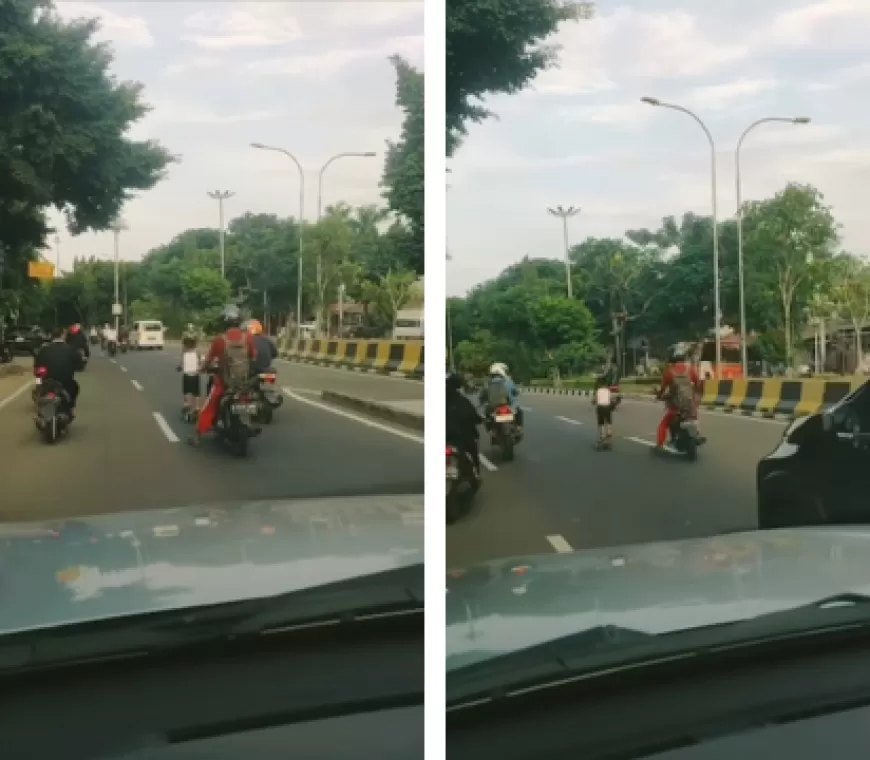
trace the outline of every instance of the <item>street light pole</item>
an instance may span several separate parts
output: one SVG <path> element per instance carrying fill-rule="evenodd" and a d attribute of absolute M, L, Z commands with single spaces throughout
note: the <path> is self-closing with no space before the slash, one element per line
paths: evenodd
<path fill-rule="evenodd" d="M 715 374 L 716 379 L 720 376 L 721 366 L 721 317 L 720 294 L 719 259 L 717 183 L 716 150 L 715 143 L 710 131 L 704 122 L 693 112 L 685 107 L 664 102 L 656 98 L 644 97 L 640 101 L 649 105 L 666 108 L 684 113 L 694 119 L 704 132 L 710 144 L 711 156 L 711 182 L 713 237 L 713 253 L 715 354 L 716 363 Z"/>
<path fill-rule="evenodd" d="M 744 276 L 743 234 L 743 223 L 744 213 L 742 197 L 741 166 L 740 156 L 742 144 L 749 133 L 760 125 L 773 122 L 799 124 L 804 125 L 810 123 L 810 118 L 806 117 L 789 118 L 785 117 L 768 117 L 757 120 L 748 126 L 739 139 L 735 152 L 735 172 L 737 215 L 738 253 L 738 280 L 741 342 L 741 359 L 743 376 L 748 377 L 747 329 L 745 303 Z"/>
<path fill-rule="evenodd" d="M 298 170 L 300 183 L 298 219 L 299 229 L 299 245 L 297 275 L 297 340 L 301 335 L 302 313 L 302 287 L 303 265 L 303 247 L 305 203 L 305 175 L 303 167 L 296 157 L 287 150 L 258 143 L 251 143 L 252 148 L 282 153 L 292 161 Z"/>
<path fill-rule="evenodd" d="M 234 196 L 234 193 L 229 191 L 216 191 L 206 193 L 210 198 L 218 200 L 219 210 L 219 246 L 220 252 L 221 274 L 222 278 L 225 278 L 225 234 L 224 211 L 223 201 Z"/>
<path fill-rule="evenodd" d="M 581 209 L 573 207 L 563 208 L 561 205 L 554 208 L 548 208 L 548 212 L 553 216 L 561 218 L 563 223 L 563 229 L 565 256 L 565 262 L 567 282 L 567 295 L 570 300 L 573 296 L 572 291 L 570 257 L 570 249 L 568 235 L 568 219 L 580 213 Z"/>
<path fill-rule="evenodd" d="M 114 320 L 116 335 L 119 329 L 120 314 L 118 313 L 120 304 L 119 299 L 119 247 L 120 233 L 128 228 L 124 220 L 116 219 L 110 227 L 113 232 L 114 242 L 114 288 L 113 311 Z"/>
<path fill-rule="evenodd" d="M 322 200 L 323 178 L 326 169 L 333 163 L 342 158 L 354 157 L 363 158 L 375 157 L 377 153 L 369 151 L 370 152 L 344 152 L 336 154 L 331 157 L 321 166 L 318 176 L 317 205 L 317 221 L 319 222 L 322 216 Z M 318 297 L 319 301 L 323 292 L 322 287 L 322 259 L 320 250 L 318 248 L 316 266 L 316 278 Z M 318 313 L 316 319 L 316 328 L 319 334 L 321 328 L 321 320 L 323 304 L 319 304 Z"/>

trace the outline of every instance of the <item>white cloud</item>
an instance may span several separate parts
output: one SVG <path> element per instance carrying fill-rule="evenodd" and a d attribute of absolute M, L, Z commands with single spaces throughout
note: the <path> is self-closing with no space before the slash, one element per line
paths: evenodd
<path fill-rule="evenodd" d="M 100 30 L 95 37 L 102 41 L 109 41 L 115 44 L 139 47 L 153 47 L 154 41 L 147 22 L 143 17 L 122 15 L 114 10 L 95 3 L 67 1 L 57 3 L 55 7 L 57 12 L 63 19 L 83 18 L 98 18 L 100 22 Z"/>
<path fill-rule="evenodd" d="M 566 107 L 559 112 L 566 121 L 596 124 L 606 124 L 637 127 L 645 125 L 649 119 L 652 110 L 649 106 L 638 102 L 617 103 L 589 106 Z"/>
<path fill-rule="evenodd" d="M 194 56 L 194 57 L 168 65 L 163 71 L 164 74 L 173 75 L 185 74 L 196 71 L 211 70 L 221 67 L 224 63 L 222 59 L 212 56 Z"/>
<path fill-rule="evenodd" d="M 330 76 L 355 63 L 366 60 L 385 59 L 392 55 L 401 55 L 416 63 L 423 53 L 423 35 L 408 35 L 403 37 L 391 38 L 377 47 L 363 48 L 337 48 L 317 54 L 289 56 L 260 60 L 247 64 L 246 69 L 250 74 L 259 75 L 320 76 Z"/>
<path fill-rule="evenodd" d="M 742 79 L 733 82 L 697 88 L 690 92 L 687 99 L 688 105 L 707 110 L 720 110 L 730 106 L 736 101 L 778 88 L 779 84 L 775 79 Z"/>
<path fill-rule="evenodd" d="M 845 41 L 843 35 L 863 34 L 870 25 L 870 4 L 865 0 L 821 0 L 821 1 L 783 12 L 776 16 L 770 26 L 760 31 L 756 36 L 757 45 L 776 45 L 794 47 L 801 47 L 823 45 L 829 40 L 839 37 L 840 43 Z"/>
<path fill-rule="evenodd" d="M 302 31 L 296 19 L 283 13 L 280 5 L 265 3 L 250 3 L 237 8 L 203 11 L 198 12 L 188 17 L 183 24 L 193 33 L 182 35 L 182 39 L 193 43 L 200 48 L 208 50 L 225 50 L 237 48 L 266 47 L 286 44 L 297 41 L 302 37 Z"/>
<path fill-rule="evenodd" d="M 344 3 L 329 12 L 328 18 L 331 23 L 338 27 L 372 27 L 396 25 L 418 20 L 422 24 L 424 3 L 420 0 L 393 0 L 389 2 L 356 2 Z"/>
<path fill-rule="evenodd" d="M 615 12 L 587 20 L 565 23 L 552 41 L 561 46 L 559 67 L 543 73 L 536 79 L 535 88 L 542 92 L 565 93 L 584 93 L 610 89 L 615 76 L 626 75 L 642 78 L 694 77 L 713 72 L 746 59 L 750 53 L 749 47 L 737 41 L 729 41 L 702 28 L 696 17 L 682 10 L 673 10 L 656 13 L 635 11 L 627 8 L 618 8 Z"/>

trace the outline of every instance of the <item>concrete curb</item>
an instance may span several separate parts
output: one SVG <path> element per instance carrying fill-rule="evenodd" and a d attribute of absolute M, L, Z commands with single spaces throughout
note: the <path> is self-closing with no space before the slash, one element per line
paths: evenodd
<path fill-rule="evenodd" d="M 324 360 L 318 360 L 302 358 L 286 353 L 279 353 L 279 358 L 283 360 L 296 363 L 360 373 L 367 374 L 373 374 L 384 376 L 398 377 L 410 380 L 416 380 L 421 382 L 425 379 L 423 375 L 407 373 L 378 368 L 358 366 L 345 364 Z"/>
<path fill-rule="evenodd" d="M 368 415 L 382 419 L 415 430 L 423 432 L 425 428 L 424 423 L 424 416 L 391 407 L 391 406 L 367 399 L 360 398 L 332 391 L 322 391 L 321 396 L 323 400 L 329 403 L 363 412 Z"/>

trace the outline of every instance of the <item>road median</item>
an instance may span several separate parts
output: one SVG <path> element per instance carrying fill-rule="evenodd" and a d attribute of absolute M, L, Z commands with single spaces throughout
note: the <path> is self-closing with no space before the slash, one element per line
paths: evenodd
<path fill-rule="evenodd" d="M 422 400 L 413 402 L 400 402 L 376 401 L 333 391 L 322 391 L 321 397 L 325 402 L 363 413 L 369 416 L 374 417 L 418 431 L 424 431 L 424 415 L 422 411 Z"/>

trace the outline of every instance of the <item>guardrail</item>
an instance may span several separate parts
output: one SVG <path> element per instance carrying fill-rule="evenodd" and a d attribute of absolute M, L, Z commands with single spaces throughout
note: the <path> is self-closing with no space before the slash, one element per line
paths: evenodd
<path fill-rule="evenodd" d="M 424 375 L 424 341 L 411 340 L 405 341 L 371 340 L 336 340 L 304 339 L 288 342 L 281 350 L 282 358 L 316 365 L 340 367 L 355 371 L 402 376 L 422 380 Z"/>

